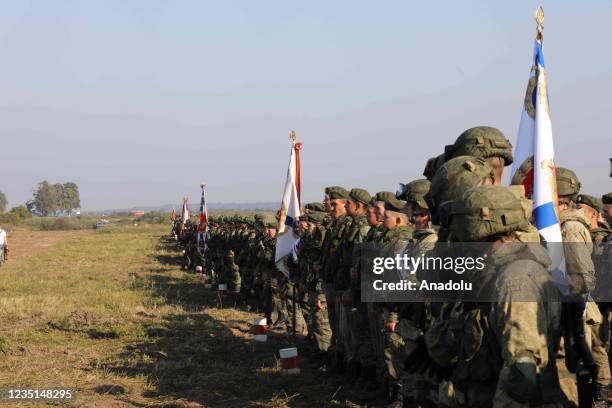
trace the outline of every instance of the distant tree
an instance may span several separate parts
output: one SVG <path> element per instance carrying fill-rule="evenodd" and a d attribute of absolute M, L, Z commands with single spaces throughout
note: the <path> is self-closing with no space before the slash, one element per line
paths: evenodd
<path fill-rule="evenodd" d="M 66 182 L 63 186 L 63 208 L 66 212 L 70 213 L 72 211 L 81 207 L 79 191 L 77 184 L 73 182 Z"/>
<path fill-rule="evenodd" d="M 56 212 L 59 208 L 60 198 L 58 195 L 57 185 L 51 185 L 45 180 L 39 184 L 36 190 L 34 191 L 33 208 L 35 208 L 35 212 L 43 216 L 47 216 Z M 27 207 L 31 209 L 31 206 Z"/>
<path fill-rule="evenodd" d="M 5 194 L 2 192 L 0 192 L 0 213 L 4 212 L 6 209 L 8 202 L 8 201 Z"/>
<path fill-rule="evenodd" d="M 27 207 L 23 205 L 19 205 L 21 206 L 14 207 L 11 209 L 9 213 L 14 214 L 20 220 L 26 219 L 30 217 L 31 217 L 31 215 Z"/>
<path fill-rule="evenodd" d="M 56 208 L 54 212 L 60 211 L 64 210 L 65 206 L 64 188 L 63 184 L 59 183 L 57 183 L 52 185 L 52 187 L 55 191 L 56 201 Z"/>

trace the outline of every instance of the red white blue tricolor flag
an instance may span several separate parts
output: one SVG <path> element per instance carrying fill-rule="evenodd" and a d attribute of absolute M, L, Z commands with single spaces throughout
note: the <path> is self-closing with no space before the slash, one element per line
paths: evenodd
<path fill-rule="evenodd" d="M 535 40 L 533 62 L 529 79 L 520 122 L 512 172 L 512 176 L 526 160 L 533 160 L 533 169 L 527 175 L 523 183 L 527 194 L 532 194 L 534 205 L 533 215 L 536 226 L 539 232 L 547 242 L 562 242 L 562 238 L 556 206 L 557 201 L 556 178 L 556 173 L 554 161 L 554 147 L 547 84 L 547 72 L 544 61 L 542 42 L 542 33 L 543 11 L 539 8 L 536 14 L 536 21 L 540 18 L 538 28 L 538 34 Z M 565 283 L 562 244 L 553 245 L 549 245 L 550 254 L 553 259 L 553 273 L 558 283 Z"/>
<path fill-rule="evenodd" d="M 277 268 L 288 277 L 290 273 L 284 260 L 291 254 L 294 247 L 299 238 L 295 233 L 293 227 L 297 224 L 300 213 L 300 163 L 299 154 L 302 144 L 293 140 L 291 148 L 289 164 L 280 212 L 280 216 L 276 242 L 275 263 Z"/>
<path fill-rule="evenodd" d="M 201 196 L 199 220 L 197 231 L 197 247 L 199 252 L 202 257 L 204 256 L 206 248 L 206 241 L 208 237 L 207 212 L 206 201 L 205 184 L 201 184 L 201 188 L 202 192 Z"/>

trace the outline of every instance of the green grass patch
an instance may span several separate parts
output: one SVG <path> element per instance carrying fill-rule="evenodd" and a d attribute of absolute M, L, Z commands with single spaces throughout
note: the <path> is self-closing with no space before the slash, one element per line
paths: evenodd
<path fill-rule="evenodd" d="M 279 349 L 296 344 L 294 339 L 282 334 L 271 334 L 267 343 L 256 343 L 249 332 L 250 324 L 257 313 L 235 308 L 233 298 L 224 298 L 221 309 L 216 292 L 204 289 L 197 276 L 180 270 L 179 253 L 174 242 L 164 237 L 169 231 L 166 225 L 107 226 L 92 232 L 60 233 L 34 252 L 8 263 L 2 267 L 0 285 L 0 387 L 76 387 L 78 399 L 68 406 L 160 406 L 253 407 L 308 407 L 347 406 L 331 400 L 338 387 L 333 378 L 322 379 L 316 365 L 307 364 L 307 354 L 301 344 L 302 372 L 299 376 L 283 376 L 277 354 Z M 345 389 L 334 398 L 351 399 L 358 390 Z M 31 240 L 46 232 L 34 232 L 23 235 L 23 239 Z"/>

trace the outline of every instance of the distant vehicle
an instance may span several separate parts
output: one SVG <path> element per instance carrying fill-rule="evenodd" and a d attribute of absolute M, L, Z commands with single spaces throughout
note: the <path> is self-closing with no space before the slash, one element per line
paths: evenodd
<path fill-rule="evenodd" d="M 109 221 L 105 219 L 100 219 L 100 220 L 96 222 L 97 223 L 93 225 L 93 229 L 97 229 L 103 227 L 109 223 Z"/>

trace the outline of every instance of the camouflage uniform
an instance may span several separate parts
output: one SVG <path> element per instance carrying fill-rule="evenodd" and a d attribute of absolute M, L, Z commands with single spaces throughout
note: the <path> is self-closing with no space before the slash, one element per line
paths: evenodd
<path fill-rule="evenodd" d="M 560 213 L 560 220 L 566 269 L 570 288 L 570 294 L 575 297 L 579 296 L 586 300 L 586 305 L 584 313 L 584 330 L 593 358 L 598 369 L 597 388 L 598 395 L 596 399 L 603 400 L 607 399 L 607 392 L 610 381 L 610 367 L 605 346 L 601 338 L 601 327 L 604 319 L 597 306 L 589 295 L 595 290 L 595 267 L 592 260 L 593 248 L 589 222 L 582 211 L 572 207 L 581 186 L 580 182 L 573 171 L 559 167 L 556 172 L 558 196 L 569 200 L 569 208 Z M 576 403 L 578 395 L 574 376 L 568 376 L 565 369 L 560 369 L 560 379 L 562 388 L 568 399 Z"/>
<path fill-rule="evenodd" d="M 448 223 L 448 203 L 460 198 L 466 190 L 479 185 L 493 184 L 495 178 L 492 168 L 482 157 L 466 156 L 457 156 L 441 164 L 431 179 L 430 190 L 423 195 L 422 202 L 429 208 L 433 223 L 441 226 L 436 235 L 430 234 L 422 236 L 428 232 L 423 231 L 416 232 L 415 239 L 417 243 L 411 243 L 409 249 L 416 251 L 426 250 L 431 243 L 425 243 L 430 240 L 449 242 L 453 239 Z M 405 337 L 412 336 L 417 338 L 403 350 L 408 358 L 414 358 L 422 354 L 427 355 L 427 350 L 415 345 L 423 343 L 418 339 L 421 334 L 429 330 L 431 322 L 431 316 L 438 316 L 444 308 L 453 306 L 438 302 L 433 302 L 422 306 L 421 311 L 415 306 L 411 306 L 414 310 L 409 310 L 405 313 L 410 317 L 402 326 L 398 326 L 398 330 L 405 332 Z M 446 382 L 442 384 L 436 379 L 424 374 L 411 372 L 405 382 L 413 385 L 403 390 L 408 399 L 413 398 L 424 407 L 440 405 L 440 397 L 448 393 L 453 387 L 452 382 Z M 488 157 L 491 153 L 502 154 L 498 151 L 484 151 L 479 154 Z M 421 278 L 417 271 L 417 279 Z M 418 241 L 423 240 L 422 246 Z M 428 273 L 436 273 L 434 270 Z"/>
<path fill-rule="evenodd" d="M 239 293 L 241 286 L 241 280 L 240 269 L 238 265 L 235 261 L 235 257 L 234 253 L 231 249 L 230 251 L 228 251 L 226 260 L 227 262 L 227 266 L 226 273 L 224 279 L 228 285 L 228 289 L 230 292 Z"/>
<path fill-rule="evenodd" d="M 505 187 L 483 186 L 471 189 L 452 205 L 452 218 L 450 227 L 455 238 L 463 242 L 484 241 L 491 235 L 513 237 L 515 242 L 494 247 L 487 258 L 487 267 L 478 274 L 476 290 L 492 302 L 458 303 L 453 310 L 459 311 L 451 316 L 455 323 L 447 327 L 455 327 L 456 342 L 445 352 L 441 352 L 445 339 L 438 336 L 426 336 L 429 350 L 438 350 L 431 355 L 438 364 L 449 364 L 444 358 L 454 354 L 457 361 L 453 371 L 454 393 L 450 401 L 440 401 L 441 404 L 450 405 L 455 404 L 472 407 L 563 407 L 555 360 L 561 337 L 561 295 L 547 269 L 551 261 L 546 251 L 538 245 L 527 245 L 519 242 L 512 232 L 527 229 L 528 223 L 519 200 Z M 486 217 L 481 210 L 486 207 L 488 211 Z"/>
<path fill-rule="evenodd" d="M 376 388 L 377 385 L 374 377 L 378 374 L 378 378 L 386 378 L 386 370 L 384 354 L 385 342 L 383 312 L 383 304 L 375 302 L 366 302 L 365 309 L 369 338 L 369 345 L 364 348 L 364 381 L 370 381 L 368 388 Z M 357 272 L 360 280 L 363 273 L 371 273 L 371 271 L 365 271 L 361 270 L 362 258 L 369 256 L 373 256 L 378 246 L 386 241 L 387 228 L 381 223 L 371 227 L 361 245 L 356 248 L 355 260 L 354 267 L 357 268 Z M 395 193 L 383 191 L 378 193 L 371 199 L 371 205 L 375 205 L 378 203 L 384 203 L 387 199 L 395 197 Z M 368 264 L 367 260 L 363 258 L 363 264 Z M 374 367 L 369 366 L 370 362 L 374 363 Z M 371 356 L 366 355 L 371 352 Z"/>
<path fill-rule="evenodd" d="M 596 279 L 595 289 L 593 296 L 599 307 L 602 317 L 602 322 L 600 334 L 601 340 L 604 344 L 610 361 L 610 333 L 612 318 L 612 304 L 610 301 L 612 298 L 612 281 L 611 277 L 612 265 L 610 261 L 609 243 L 612 238 L 612 231 L 609 226 L 605 221 L 599 221 L 597 227 L 590 225 L 590 231 L 593 247 L 593 251 L 592 255 Z M 592 210 L 601 213 L 603 209 L 603 203 L 601 199 L 590 195 L 581 194 L 577 198 L 577 203 L 581 205 L 586 205 Z"/>
<path fill-rule="evenodd" d="M 349 380 L 355 380 L 360 376 L 362 366 L 374 366 L 367 327 L 367 313 L 366 306 L 360 302 L 360 281 L 351 277 L 353 267 L 357 260 L 358 253 L 356 249 L 362 243 L 370 228 L 369 224 L 365 215 L 360 215 L 354 217 L 340 245 L 341 251 L 341 265 L 337 272 L 334 282 L 334 288 L 337 292 L 340 299 L 339 309 L 341 313 L 339 320 L 342 324 L 339 325 L 340 336 L 343 340 L 346 353 L 346 358 L 349 364 Z M 349 199 L 355 202 L 367 206 L 371 199 L 370 193 L 362 189 L 354 188 L 349 192 Z"/>
<path fill-rule="evenodd" d="M 396 370 L 398 356 L 405 345 L 402 338 L 395 332 L 391 332 L 385 329 L 384 358 L 390 394 L 390 399 L 396 399 L 401 383 L 401 371 Z M 413 238 L 414 227 L 411 225 L 399 225 L 387 231 L 384 238 L 384 243 L 381 248 L 382 256 L 387 257 L 393 257 L 402 253 L 408 243 Z M 398 310 L 399 304 L 387 302 L 383 306 L 383 321 L 386 325 L 398 323 Z M 385 205 L 385 210 L 388 211 L 400 212 L 404 210 L 405 202 L 397 199 L 393 197 L 386 200 Z"/>
<path fill-rule="evenodd" d="M 337 219 L 333 220 L 322 246 L 322 251 L 323 277 L 327 308 L 330 324 L 332 331 L 332 346 L 337 356 L 337 362 L 341 366 L 344 359 L 345 350 L 343 348 L 344 344 L 340 339 L 338 314 L 338 310 L 341 302 L 334 288 L 334 280 L 337 270 L 340 268 L 339 261 L 340 254 L 339 249 L 340 244 L 352 220 L 348 215 L 344 214 Z M 348 197 L 348 191 L 340 187 L 335 186 L 326 188 L 326 193 L 333 199 L 339 199 Z"/>
<path fill-rule="evenodd" d="M 307 220 L 318 225 L 313 235 L 302 238 L 301 253 L 299 260 L 303 278 L 303 282 L 307 292 L 307 298 L 309 310 L 308 322 L 309 332 L 309 336 L 313 341 L 318 352 L 324 353 L 328 351 L 331 345 L 331 329 L 327 312 L 327 308 L 323 286 L 323 282 L 318 275 L 317 270 L 321 266 L 317 265 L 321 255 L 321 247 L 325 237 L 326 229 L 321 224 L 326 221 L 326 214 L 322 213 L 307 215 Z M 321 309 L 316 305 L 321 304 Z"/>
<path fill-rule="evenodd" d="M 276 314 L 277 319 L 280 319 L 283 313 L 281 309 L 281 303 L 278 278 L 280 273 L 277 270 L 274 262 L 275 258 L 275 242 L 273 238 L 263 235 L 260 239 L 260 247 L 261 247 L 258 265 L 260 276 L 259 280 L 264 283 L 261 294 L 261 298 L 264 315 L 270 322 L 274 322 L 273 317 Z M 281 318 L 287 318 L 285 316 Z"/>

